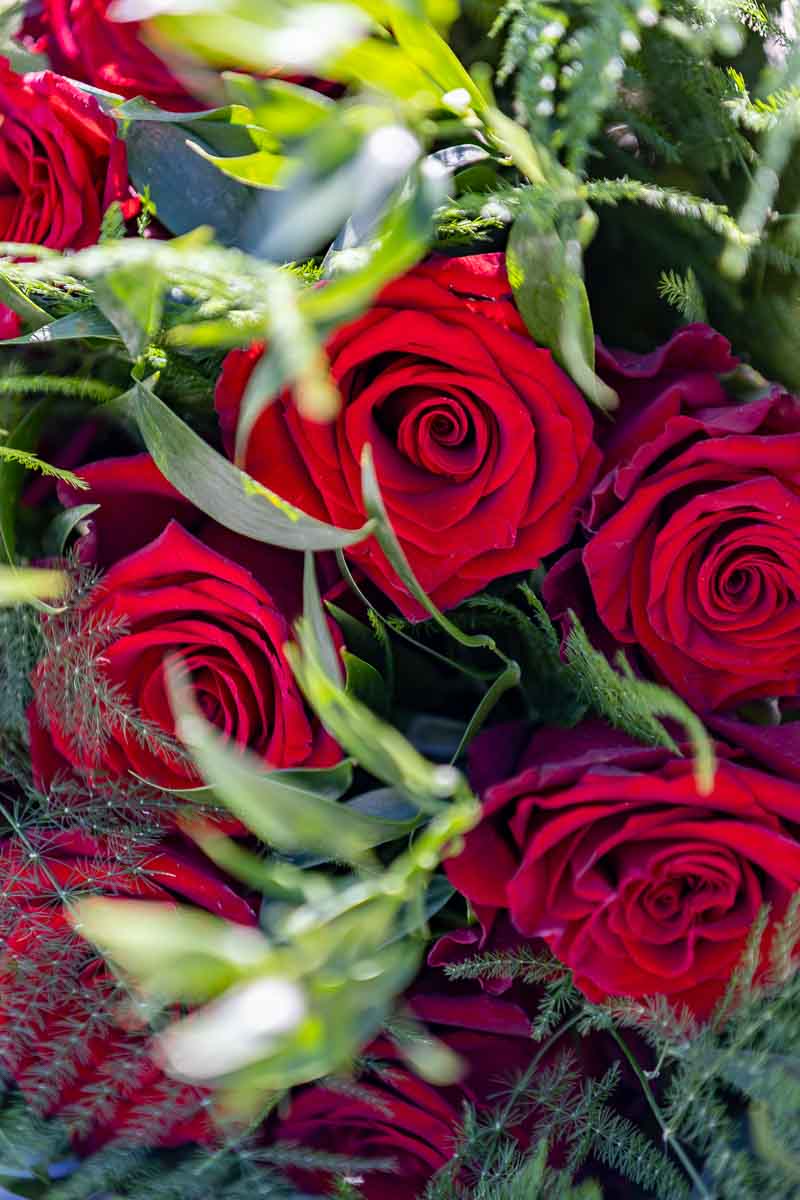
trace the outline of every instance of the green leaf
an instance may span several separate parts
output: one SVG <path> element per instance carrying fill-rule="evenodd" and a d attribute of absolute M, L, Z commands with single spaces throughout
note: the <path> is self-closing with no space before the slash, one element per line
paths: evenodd
<path fill-rule="evenodd" d="M 218 241 L 224 245 L 237 245 L 254 197 L 250 188 L 226 175 L 192 149 L 187 131 L 179 126 L 156 122 L 137 121 L 132 126 L 126 139 L 130 177 L 140 193 L 148 187 L 151 199 L 157 208 L 159 220 L 174 234 L 187 233 L 211 220 Z M 198 135 L 193 129 L 190 139 L 198 145 Z"/>
<path fill-rule="evenodd" d="M 37 329 L 49 323 L 51 319 L 47 312 L 28 298 L 17 285 L 3 275 L 0 265 L 0 303 L 4 304 L 18 314 L 26 324 L 33 329 Z M 7 248 L 0 247 L 0 253 L 7 253 Z M 24 253 L 24 249 L 20 247 L 20 253 Z"/>
<path fill-rule="evenodd" d="M 367 245 L 333 254 L 330 263 L 330 280 L 324 288 L 309 289 L 301 295 L 300 306 L 307 319 L 318 325 L 334 324 L 354 317 L 368 305 L 379 290 L 398 275 L 411 268 L 427 251 L 433 235 L 433 214 L 447 196 L 448 173 L 438 164 L 427 161 L 412 173 L 407 196 L 388 205 L 385 217 Z"/>
<path fill-rule="evenodd" d="M 479 115 L 487 107 L 480 91 L 455 53 L 431 24 L 408 15 L 397 13 L 392 20 L 392 28 L 399 45 L 412 61 L 429 75 L 445 95 L 456 93 L 456 99 L 460 99 L 459 93 L 464 93 L 464 99 L 457 106 L 464 110 L 471 106 Z"/>
<path fill-rule="evenodd" d="M 115 104 L 111 110 L 115 118 L 123 120 L 157 122 L 175 125 L 189 125 L 215 123 L 236 126 L 247 126 L 253 123 L 253 115 L 246 105 L 234 103 L 208 110 L 199 110 L 192 112 L 178 112 L 163 109 L 141 97 L 137 97 L 120 104 Z"/>
<path fill-rule="evenodd" d="M 235 461 L 240 465 L 244 462 L 248 442 L 254 426 L 265 409 L 282 390 L 291 385 L 294 400 L 302 416 L 319 421 L 332 420 L 339 412 L 341 401 L 338 390 L 330 375 L 327 359 L 313 328 L 304 315 L 301 306 L 301 294 L 293 277 L 286 271 L 276 273 L 266 288 L 269 305 L 269 345 L 258 360 L 245 388 L 237 423 L 235 445 Z"/>
<path fill-rule="evenodd" d="M 44 536 L 44 549 L 47 554 L 57 557 L 62 557 L 71 535 L 84 520 L 100 508 L 99 504 L 82 504 L 65 509 L 55 517 L 49 526 Z"/>
<path fill-rule="evenodd" d="M 256 540 L 294 550 L 328 550 L 354 544 L 368 536 L 373 527 L 369 523 L 355 531 L 341 530 L 312 518 L 253 480 L 205 442 L 143 383 L 138 383 L 121 399 L 136 421 L 146 446 L 165 477 L 195 505 L 224 526 Z"/>
<path fill-rule="evenodd" d="M 197 142 L 187 141 L 188 147 L 205 160 L 215 166 L 227 176 L 247 186 L 268 189 L 283 188 L 299 165 L 296 159 L 262 150 L 243 155 L 226 157 L 212 154 Z"/>
<path fill-rule="evenodd" d="M 299 85 L 278 79 L 257 79 L 249 75 L 226 71 L 222 77 L 228 93 L 234 101 L 238 101 L 252 111 L 252 120 L 269 131 L 282 141 L 302 137 L 324 124 L 335 110 L 335 102 L 329 98 Z"/>
<path fill-rule="evenodd" d="M 618 407 L 618 396 L 594 373 L 595 353 L 594 332 L 587 293 L 580 271 L 580 248 L 577 240 L 564 243 L 554 228 L 542 228 L 541 222 L 528 210 L 523 210 L 514 222 L 507 247 L 508 272 L 517 305 L 533 338 L 540 344 L 547 346 L 581 389 L 597 406 L 607 411 Z"/>
<path fill-rule="evenodd" d="M 263 762 L 239 747 L 234 747 L 204 719 L 194 705 L 188 689 L 182 688 L 173 673 L 170 689 L 178 736 L 188 745 L 196 766 L 219 800 L 258 837 L 268 845 L 288 853 L 300 851 L 323 852 L 341 861 L 360 861 L 369 849 L 380 842 L 401 835 L 407 826 L 384 821 L 339 804 L 331 796 L 341 794 L 341 787 L 348 787 L 352 778 L 352 766 L 347 762 L 312 776 L 308 771 L 265 771 Z M 312 779 L 323 786 L 314 788 L 309 784 Z"/>
<path fill-rule="evenodd" d="M 47 344 L 54 341 L 83 339 L 96 337 L 115 341 L 120 340 L 120 335 L 108 319 L 96 309 L 89 309 L 68 314 L 39 327 L 32 332 L 16 338 L 5 340 L 2 346 Z"/>
<path fill-rule="evenodd" d="M 442 800 L 458 791 L 462 783 L 461 774 L 451 768 L 437 766 L 429 762 L 393 727 L 379 718 L 368 708 L 331 681 L 321 665 L 320 654 L 309 619 L 305 616 L 297 625 L 298 646 L 288 646 L 286 652 L 304 694 L 332 736 L 366 770 L 378 779 L 403 791 L 425 811 L 440 812 Z"/>
<path fill-rule="evenodd" d="M 214 7 L 188 13 L 165 13 L 154 17 L 153 26 L 160 35 L 184 49 L 222 67 L 235 63 L 257 71 L 268 71 L 279 66 L 284 74 L 324 74 L 323 65 L 327 58 L 368 34 L 372 24 L 353 4 L 286 4 L 281 0 L 235 0 L 222 8 Z"/>
<path fill-rule="evenodd" d="M 224 992 L 230 986 L 264 968 L 270 961 L 271 946 L 258 930 L 226 921 L 195 908 L 154 902 L 88 897 L 72 902 L 70 916 L 77 930 L 135 978 L 144 992 L 157 996 L 160 1001 L 197 1003 Z"/>
<path fill-rule="evenodd" d="M 98 307 L 118 331 L 132 359 L 138 359 L 150 343 L 157 339 L 162 319 L 166 282 L 157 271 L 145 271 L 132 267 L 113 270 L 95 281 L 94 294 Z"/>
<path fill-rule="evenodd" d="M 311 624 L 315 643 L 319 649 L 319 660 L 328 678 L 336 685 L 341 685 L 343 678 L 342 662 L 334 644 L 328 620 L 322 605 L 318 588 L 314 558 L 312 553 L 306 552 L 304 562 L 303 589 L 303 609 Z"/>
<path fill-rule="evenodd" d="M 68 580 L 60 571 L 32 568 L 18 568 L 11 566 L 1 566 L 0 571 L 0 606 L 4 606 L 32 602 L 38 599 L 55 599 L 60 597 L 66 592 Z"/>
<path fill-rule="evenodd" d="M 388 716 L 388 706 L 385 682 L 379 672 L 370 664 L 347 650 L 343 650 L 341 656 L 346 668 L 346 684 L 345 689 L 348 695 L 352 695 L 371 710 L 382 716 Z"/>

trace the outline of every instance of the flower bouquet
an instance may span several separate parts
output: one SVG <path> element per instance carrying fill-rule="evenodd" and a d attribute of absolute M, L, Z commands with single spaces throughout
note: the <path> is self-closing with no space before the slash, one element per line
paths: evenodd
<path fill-rule="evenodd" d="M 378 0 L 13 0 L 0 5 L 0 673 L 0 1192 L 11 1200 L 309 1200 L 789 1200 L 800 1195 L 800 456 L 800 45 L 790 0 Z"/>

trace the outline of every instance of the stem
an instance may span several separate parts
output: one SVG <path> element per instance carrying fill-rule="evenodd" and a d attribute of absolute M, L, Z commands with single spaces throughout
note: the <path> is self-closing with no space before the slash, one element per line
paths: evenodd
<path fill-rule="evenodd" d="M 505 1125 L 510 1116 L 517 1097 L 530 1083 L 538 1066 L 542 1059 L 562 1036 L 579 1021 L 583 1014 L 581 1009 L 566 1021 L 542 1044 L 526 1069 L 515 1083 L 512 1095 L 498 1120 L 500 1124 Z"/>
<path fill-rule="evenodd" d="M 663 1141 L 673 1152 L 692 1182 L 700 1200 L 714 1200 L 714 1195 L 708 1189 L 680 1143 L 674 1136 L 665 1121 L 649 1083 L 641 1067 L 620 1034 L 612 1026 L 607 1030 L 619 1047 L 637 1077 L 649 1106 L 661 1130 Z"/>

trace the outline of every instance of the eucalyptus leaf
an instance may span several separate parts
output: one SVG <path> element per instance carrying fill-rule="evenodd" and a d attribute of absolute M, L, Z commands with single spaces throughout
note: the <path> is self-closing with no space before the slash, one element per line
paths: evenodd
<path fill-rule="evenodd" d="M 253 201 L 253 190 L 226 175 L 192 149 L 188 142 L 202 143 L 195 129 L 190 134 L 180 126 L 156 122 L 137 121 L 133 123 L 126 139 L 130 175 L 135 187 L 142 193 L 146 188 L 156 207 L 159 220 L 174 234 L 185 234 L 211 220 L 218 241 L 223 245 L 236 246 Z M 208 153 L 213 154 L 213 148 L 206 146 Z"/>
<path fill-rule="evenodd" d="M 137 382 L 121 401 L 136 421 L 147 448 L 165 477 L 195 505 L 224 526 L 256 540 L 294 550 L 328 550 L 353 544 L 368 536 L 372 527 L 369 523 L 355 531 L 341 530 L 312 518 L 253 480 L 211 447 L 154 394 L 147 384 Z"/>

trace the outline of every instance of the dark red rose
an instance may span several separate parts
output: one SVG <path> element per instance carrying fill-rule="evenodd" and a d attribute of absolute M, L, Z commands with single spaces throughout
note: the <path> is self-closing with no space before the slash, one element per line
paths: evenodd
<path fill-rule="evenodd" d="M 374 1066 L 359 1082 L 357 1090 L 337 1090 L 317 1084 L 296 1092 L 287 1115 L 274 1128 L 274 1139 L 358 1159 L 392 1159 L 394 1170 L 364 1170 L 357 1186 L 366 1200 L 407 1200 L 423 1194 L 428 1179 L 451 1160 L 466 1100 L 483 1108 L 497 1105 L 504 1083 L 529 1064 L 538 1047 L 531 1039 L 531 1021 L 517 1004 L 486 995 L 462 995 L 441 979 L 435 992 L 416 991 L 408 1001 L 411 1011 L 460 1057 L 465 1071 L 458 1084 L 440 1088 L 417 1077 L 404 1063 L 392 1041 L 380 1037 L 363 1052 Z M 295 1171 L 299 1185 L 315 1194 L 328 1194 L 330 1179 L 321 1172 Z"/>
<path fill-rule="evenodd" d="M 126 97 L 142 96 L 168 110 L 185 111 L 202 108 L 160 58 L 142 40 L 140 22 L 116 22 L 107 16 L 112 0 L 34 0 L 29 5 L 21 36 L 24 43 L 35 52 L 46 54 L 54 70 L 75 79 Z"/>
<path fill-rule="evenodd" d="M 769 903 L 775 920 L 800 884 L 800 804 L 797 786 L 722 754 L 712 795 L 699 795 L 689 759 L 639 745 L 595 722 L 570 731 L 540 730 L 519 755 L 508 755 L 505 729 L 487 734 L 476 743 L 476 783 L 483 797 L 483 820 L 467 837 L 464 852 L 446 865 L 450 881 L 471 901 L 487 934 L 498 915 L 507 913 L 517 931 L 527 938 L 542 938 L 574 974 L 576 983 L 592 1001 L 612 995 L 646 996 L 661 993 L 705 1016 L 724 990 L 762 904 Z"/>
<path fill-rule="evenodd" d="M 79 832 L 38 833 L 28 833 L 26 843 L 11 837 L 0 843 L 3 901 L 0 912 L 4 956 L 0 962 L 0 1061 L 38 1113 L 61 1118 L 82 1147 L 95 1147 L 116 1136 L 138 1136 L 151 1146 L 173 1146 L 189 1141 L 210 1142 L 216 1139 L 201 1090 L 167 1079 L 152 1059 L 147 1028 L 132 1022 L 125 992 L 97 954 L 73 929 L 64 908 L 69 899 L 88 893 L 157 901 L 187 901 L 238 924 L 256 925 L 255 913 L 194 850 L 177 844 L 123 847 L 119 839 L 91 838 Z"/>
<path fill-rule="evenodd" d="M 22 332 L 22 325 L 18 314 L 4 305 L 0 304 L 0 341 L 18 337 Z"/>
<path fill-rule="evenodd" d="M 48 71 L 19 75 L 12 71 L 6 59 L 0 59 L 0 240 L 33 243 L 56 249 L 78 249 L 94 243 L 99 236 L 103 214 L 112 202 L 120 201 L 125 217 L 135 214 L 139 201 L 130 196 L 125 145 L 117 136 L 115 121 L 103 113 L 96 100 L 65 79 Z"/>
<path fill-rule="evenodd" d="M 583 550 L 565 558 L 548 579 L 544 595 L 551 611 L 582 610 L 580 593 L 588 588 L 588 609 L 615 642 L 636 647 L 656 675 L 700 710 L 728 708 L 757 697 L 798 695 L 800 684 L 800 401 L 777 387 L 746 403 L 727 392 L 719 376 L 736 366 L 725 338 L 697 324 L 681 330 L 666 346 L 644 358 L 601 350 L 598 369 L 624 399 L 620 419 L 607 442 L 604 473 L 593 493 L 588 520 L 590 540 Z"/>
<path fill-rule="evenodd" d="M 250 474 L 310 514 L 347 529 L 364 523 L 359 464 L 363 445 L 370 443 L 388 514 L 418 580 L 438 605 L 449 608 L 500 576 L 537 566 L 542 556 L 563 546 L 572 533 L 578 509 L 593 479 L 598 459 L 588 407 L 570 380 L 531 339 L 514 304 L 502 254 L 487 254 L 451 259 L 436 256 L 387 286 L 366 315 L 333 335 L 327 347 L 333 376 L 342 394 L 342 411 L 334 423 L 320 424 L 302 418 L 288 393 L 267 407 L 251 432 L 244 465 Z M 256 347 L 228 355 L 217 389 L 217 406 L 227 446 L 231 450 L 243 393 L 262 348 Z M 403 587 L 373 539 L 347 551 L 363 572 L 411 618 L 425 615 Z"/>
<path fill-rule="evenodd" d="M 132 542 L 137 543 L 156 517 L 166 521 L 163 531 L 141 548 L 123 542 L 132 551 L 114 563 L 79 608 L 77 638 L 93 630 L 110 630 L 102 654 L 102 670 L 106 683 L 128 702 L 147 725 L 138 733 L 93 691 L 86 703 L 103 707 L 105 735 L 100 745 L 88 744 L 80 732 L 80 720 L 64 706 L 63 670 L 74 669 L 63 647 L 50 653 L 37 667 L 32 678 L 35 699 L 31 709 L 31 752 L 35 776 L 46 784 L 62 766 L 126 777 L 130 771 L 151 782 L 168 787 L 194 786 L 199 782 L 189 762 L 171 752 L 158 736 L 175 734 L 164 671 L 171 657 L 178 654 L 191 675 L 196 700 L 203 712 L 233 742 L 246 746 L 273 767 L 326 766 L 338 760 L 340 751 L 305 707 L 282 649 L 291 636 L 287 615 L 249 569 L 203 542 L 168 516 L 177 502 L 166 484 L 163 497 L 153 490 L 143 493 L 152 506 L 129 509 L 129 525 L 137 528 Z M 287 554 L 280 552 L 272 561 L 280 593 Z M 95 531 L 115 528 L 113 511 L 95 525 Z"/>

